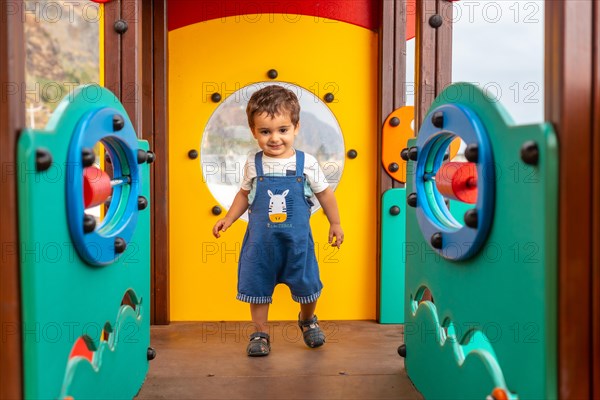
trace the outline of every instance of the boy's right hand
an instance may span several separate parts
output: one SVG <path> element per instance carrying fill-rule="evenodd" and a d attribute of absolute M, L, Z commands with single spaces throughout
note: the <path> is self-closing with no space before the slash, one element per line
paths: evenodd
<path fill-rule="evenodd" d="M 220 231 L 221 231 L 225 232 L 227 228 L 228 228 L 233 224 L 225 218 L 222 218 L 216 222 L 213 228 L 213 234 L 216 238 L 220 238 Z"/>

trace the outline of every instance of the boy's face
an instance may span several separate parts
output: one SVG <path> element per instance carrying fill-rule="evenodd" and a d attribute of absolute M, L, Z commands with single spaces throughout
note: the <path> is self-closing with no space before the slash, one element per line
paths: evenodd
<path fill-rule="evenodd" d="M 299 124 L 294 126 L 288 114 L 277 114 L 272 118 L 266 113 L 254 116 L 254 127 L 252 131 L 254 137 L 257 141 L 259 146 L 264 152 L 264 155 L 275 158 L 290 158 L 294 153 L 293 146 L 295 138 L 299 131 Z"/>

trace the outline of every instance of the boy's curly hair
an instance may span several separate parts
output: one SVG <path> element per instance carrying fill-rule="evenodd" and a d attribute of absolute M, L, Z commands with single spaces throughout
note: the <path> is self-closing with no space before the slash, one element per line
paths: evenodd
<path fill-rule="evenodd" d="M 252 95 L 247 105 L 246 112 L 250 128 L 254 130 L 254 116 L 265 113 L 272 118 L 276 115 L 288 114 L 293 125 L 297 126 L 299 122 L 300 106 L 297 96 L 294 92 L 278 85 L 270 85 L 259 90 Z"/>

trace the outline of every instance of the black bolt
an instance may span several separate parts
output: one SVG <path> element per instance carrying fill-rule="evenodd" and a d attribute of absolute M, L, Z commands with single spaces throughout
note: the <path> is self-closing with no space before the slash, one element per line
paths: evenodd
<path fill-rule="evenodd" d="M 119 114 L 115 114 L 114 116 L 113 114 L 113 131 L 115 131 L 115 132 L 120 130 L 124 128 L 125 122 L 124 118 L 120 115 Z"/>
<path fill-rule="evenodd" d="M 417 195 L 416 193 L 412 193 L 408 195 L 407 200 L 407 204 L 412 207 L 416 207 L 417 205 Z"/>
<path fill-rule="evenodd" d="M 393 127 L 395 127 L 399 125 L 400 123 L 400 119 L 398 117 L 394 117 L 389 120 L 389 124 Z"/>
<path fill-rule="evenodd" d="M 398 171 L 399 169 L 399 165 L 397 163 L 393 162 L 388 165 L 388 170 L 393 173 Z"/>
<path fill-rule="evenodd" d="M 464 154 L 466 159 L 470 162 L 477 163 L 478 161 L 478 145 L 475 143 L 467 145 L 467 146 Z"/>
<path fill-rule="evenodd" d="M 278 76 L 278 71 L 274 69 L 270 69 L 267 73 L 267 76 L 271 79 L 276 79 Z"/>
<path fill-rule="evenodd" d="M 122 34 L 126 32 L 128 29 L 128 24 L 126 21 L 122 20 L 117 20 L 114 24 L 114 29 L 118 34 Z"/>
<path fill-rule="evenodd" d="M 429 25 L 434 28 L 438 28 L 442 25 L 443 21 L 442 17 L 438 14 L 433 14 L 429 19 Z"/>
<path fill-rule="evenodd" d="M 217 216 L 221 214 L 222 212 L 222 210 L 220 206 L 215 205 L 215 206 L 212 207 L 211 211 L 213 215 Z"/>
<path fill-rule="evenodd" d="M 147 208 L 148 204 L 148 200 L 143 196 L 138 196 L 138 210 L 143 210 Z"/>
<path fill-rule="evenodd" d="M 520 154 L 522 159 L 526 164 L 533 165 L 537 165 L 539 161 L 539 149 L 537 143 L 533 141 L 526 141 L 521 147 Z"/>
<path fill-rule="evenodd" d="M 36 149 L 36 171 L 38 172 L 42 172 L 46 170 L 51 166 L 52 162 L 52 157 L 50 152 L 44 149 Z"/>
<path fill-rule="evenodd" d="M 417 161 L 418 155 L 418 148 L 415 146 L 411 147 L 410 147 L 408 151 L 408 155 L 409 159 L 413 161 Z"/>
<path fill-rule="evenodd" d="M 409 157 L 408 152 L 408 148 L 403 148 L 405 149 L 402 149 L 400 154 L 401 158 L 405 161 L 408 161 Z"/>
<path fill-rule="evenodd" d="M 146 162 L 149 164 L 153 163 L 156 159 L 155 153 L 149 150 L 148 152 L 147 150 L 147 158 Z"/>
<path fill-rule="evenodd" d="M 137 154 L 137 163 L 140 164 L 145 163 L 147 160 L 147 153 L 146 151 L 142 149 L 138 149 Z"/>
<path fill-rule="evenodd" d="M 355 159 L 356 158 L 358 154 L 356 150 L 352 149 L 347 152 L 347 157 L 351 159 Z"/>
<path fill-rule="evenodd" d="M 397 351 L 400 356 L 404 358 L 406 357 L 406 344 L 403 344 L 398 347 Z"/>
<path fill-rule="evenodd" d="M 443 244 L 442 241 L 442 234 L 439 232 L 437 232 L 433 234 L 430 241 L 432 246 L 437 249 L 441 249 Z"/>
<path fill-rule="evenodd" d="M 83 227 L 84 233 L 89 233 L 94 231 L 96 226 L 96 219 L 91 215 L 85 214 L 84 216 L 83 223 Z"/>
<path fill-rule="evenodd" d="M 400 209 L 398 206 L 392 206 L 391 208 L 390 206 L 389 213 L 394 216 L 395 216 L 399 215 L 401 210 Z"/>
<path fill-rule="evenodd" d="M 324 96 L 324 98 L 325 102 L 330 103 L 334 100 L 334 95 L 331 93 L 326 93 Z"/>
<path fill-rule="evenodd" d="M 470 209 L 465 212 L 464 217 L 464 221 L 466 226 L 476 229 L 478 224 L 478 213 L 476 209 Z"/>
<path fill-rule="evenodd" d="M 431 119 L 432 124 L 436 127 L 441 129 L 443 126 L 444 120 L 444 116 L 443 112 L 439 111 L 438 112 L 434 112 L 434 113 Z"/>
<path fill-rule="evenodd" d="M 84 167 L 89 167 L 93 165 L 95 161 L 96 158 L 93 149 L 89 148 L 83 148 L 82 151 L 82 163 Z"/>
<path fill-rule="evenodd" d="M 116 237 L 114 243 L 115 253 L 123 253 L 125 250 L 127 246 L 125 240 L 119 237 Z"/>
<path fill-rule="evenodd" d="M 220 94 L 215 92 L 211 96 L 211 100 L 216 103 L 220 102 L 222 97 L 221 96 Z"/>
<path fill-rule="evenodd" d="M 148 347 L 147 352 L 147 360 L 151 361 L 151 360 L 155 359 L 156 355 L 156 352 L 154 348 L 150 347 Z"/>
<path fill-rule="evenodd" d="M 193 149 L 188 152 L 188 157 L 193 160 L 194 158 L 195 160 L 198 156 L 198 151 L 194 149 Z"/>

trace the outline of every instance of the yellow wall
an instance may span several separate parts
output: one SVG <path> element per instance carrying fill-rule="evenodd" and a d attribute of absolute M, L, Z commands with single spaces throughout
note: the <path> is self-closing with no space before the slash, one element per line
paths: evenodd
<path fill-rule="evenodd" d="M 322 210 L 315 213 L 311 220 L 324 289 L 317 310 L 320 319 L 374 319 L 376 315 L 376 217 L 378 197 L 376 185 L 379 168 L 377 161 L 377 35 L 372 31 L 346 23 L 305 16 L 270 14 L 217 19 L 180 28 L 169 33 L 169 136 L 170 250 L 171 320 L 249 320 L 248 304 L 235 300 L 237 280 L 237 258 L 247 223 L 239 219 L 218 241 L 212 236 L 211 229 L 217 218 L 210 212 L 216 201 L 203 181 L 199 158 L 193 161 L 186 156 L 190 148 L 199 150 L 205 125 L 218 105 L 209 99 L 216 86 L 224 98 L 245 85 L 268 80 L 265 73 L 273 67 L 280 73 L 277 81 L 291 82 L 322 97 L 326 92 L 334 92 L 336 101 L 328 104 L 343 132 L 346 149 L 358 150 L 358 157 L 353 160 L 346 159 L 343 175 L 336 191 L 346 239 L 340 251 L 327 246 L 328 222 Z M 271 320 L 292 320 L 297 318 L 298 306 L 292 301 L 287 287 L 278 285 L 270 313 Z"/>

